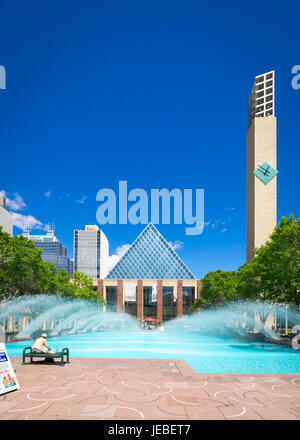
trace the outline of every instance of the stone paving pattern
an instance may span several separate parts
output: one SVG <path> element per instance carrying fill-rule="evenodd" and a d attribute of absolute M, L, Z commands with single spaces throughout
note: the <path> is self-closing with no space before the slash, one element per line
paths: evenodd
<path fill-rule="evenodd" d="M 22 389 L 0 396 L 0 420 L 68 420 L 93 420 L 190 420 L 194 419 L 211 420 L 300 420 L 300 375 L 197 374 L 184 360 L 164 359 L 114 359 L 92 358 L 70 358 L 71 363 L 61 367 L 59 361 L 52 363 L 37 361 L 33 364 L 21 365 L 21 358 L 11 357 L 11 361 Z"/>

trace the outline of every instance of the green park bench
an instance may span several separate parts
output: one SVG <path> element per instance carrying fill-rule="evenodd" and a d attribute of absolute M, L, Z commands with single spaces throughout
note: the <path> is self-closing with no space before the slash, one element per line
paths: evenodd
<path fill-rule="evenodd" d="M 26 365 L 25 358 L 30 358 L 30 363 L 33 363 L 33 358 L 47 358 L 51 359 L 56 358 L 60 358 L 61 360 L 60 366 L 64 366 L 64 358 L 66 355 L 66 363 L 70 363 L 69 358 L 69 349 L 65 347 L 62 351 L 54 353 L 44 353 L 40 351 L 34 351 L 33 352 L 32 347 L 25 347 L 23 351 L 23 358 L 22 365 Z"/>

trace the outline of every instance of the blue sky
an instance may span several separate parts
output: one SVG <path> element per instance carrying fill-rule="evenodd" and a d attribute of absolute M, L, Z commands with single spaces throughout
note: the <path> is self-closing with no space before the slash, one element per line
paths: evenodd
<path fill-rule="evenodd" d="M 48 223 L 55 223 L 57 236 L 73 255 L 73 229 L 96 223 L 96 192 L 102 188 L 117 189 L 119 180 L 127 180 L 129 189 L 143 188 L 150 194 L 151 188 L 205 188 L 205 228 L 203 234 L 196 236 L 185 236 L 185 225 L 156 225 L 168 241 L 177 242 L 179 254 L 196 276 L 201 277 L 210 270 L 236 270 L 246 259 L 246 155 L 247 103 L 254 77 L 264 72 L 276 69 L 276 114 L 278 121 L 278 218 L 292 213 L 299 218 L 300 91 L 291 87 L 291 68 L 299 63 L 299 3 L 215 1 L 204 5 L 198 1 L 86 1 L 43 2 L 34 1 L 7 3 L 1 6 L 0 45 L 0 65 L 6 66 L 7 90 L 0 90 L 1 169 L 0 189 L 6 192 L 12 210 L 18 213 L 18 225 L 29 222 L 42 228 Z M 116 254 L 123 245 L 132 243 L 144 225 L 104 225 L 103 230 L 109 239 L 111 256 Z M 14 227 L 14 235 L 22 232 L 20 228 Z"/>

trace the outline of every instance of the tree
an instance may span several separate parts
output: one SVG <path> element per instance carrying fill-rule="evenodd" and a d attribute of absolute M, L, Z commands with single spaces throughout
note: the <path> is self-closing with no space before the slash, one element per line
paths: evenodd
<path fill-rule="evenodd" d="M 99 296 L 98 292 L 94 290 L 93 285 L 93 280 L 85 274 L 81 272 L 74 272 L 73 277 L 73 283 L 75 287 L 74 294 L 75 297 L 81 299 L 85 299 L 103 304 L 105 301 L 103 297 Z"/>
<path fill-rule="evenodd" d="M 244 299 L 253 300 L 253 301 L 266 299 L 266 292 L 262 288 L 261 280 L 261 276 L 262 268 L 259 261 L 253 259 L 252 261 L 244 263 L 238 270 L 238 290 Z"/>
<path fill-rule="evenodd" d="M 75 295 L 75 291 L 76 289 L 75 285 L 71 282 L 71 278 L 69 273 L 63 269 L 58 269 L 57 272 L 55 280 L 56 286 L 56 292 L 57 294 L 62 296 L 71 297 Z"/>
<path fill-rule="evenodd" d="M 0 299 L 8 299 L 15 295 L 34 294 L 43 293 L 50 282 L 53 274 L 53 267 L 46 266 L 41 257 L 41 250 L 37 249 L 32 241 L 22 236 L 11 237 L 8 233 L 3 233 L 1 227 L 0 232 Z"/>
<path fill-rule="evenodd" d="M 218 270 L 216 272 L 208 272 L 202 280 L 202 286 L 200 294 L 201 298 L 199 302 L 195 305 L 195 308 L 200 307 L 214 306 L 222 304 L 225 302 L 235 301 L 239 298 L 237 290 L 237 271 L 224 271 Z"/>
<path fill-rule="evenodd" d="M 190 312 L 194 312 L 202 309 L 206 307 L 208 305 L 200 299 L 196 299 L 198 300 L 195 300 L 194 304 L 189 308 Z"/>
<path fill-rule="evenodd" d="M 299 309 L 300 303 L 300 219 L 296 219 L 291 214 L 289 218 L 283 217 L 280 222 L 271 235 L 269 240 L 262 246 L 255 250 L 255 255 L 253 259 L 239 268 L 238 282 L 240 291 L 245 297 L 257 300 L 265 300 L 278 303 L 286 303 L 296 305 Z"/>

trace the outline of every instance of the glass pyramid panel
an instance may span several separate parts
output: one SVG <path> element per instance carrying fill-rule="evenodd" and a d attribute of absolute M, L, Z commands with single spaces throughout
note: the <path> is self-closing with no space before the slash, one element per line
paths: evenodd
<path fill-rule="evenodd" d="M 111 279 L 195 279 L 195 277 L 164 238 L 157 230 L 152 223 L 149 223 L 120 260 L 109 273 L 106 278 Z"/>

